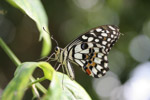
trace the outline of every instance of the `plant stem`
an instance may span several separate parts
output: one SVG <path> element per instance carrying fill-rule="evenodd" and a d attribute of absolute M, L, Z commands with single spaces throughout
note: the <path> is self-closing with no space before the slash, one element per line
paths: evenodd
<path fill-rule="evenodd" d="M 0 36 L 0 45 L 1 47 L 10 58 L 16 66 L 18 66 L 22 63 L 20 61 L 14 54 L 8 47 L 2 39 Z"/>
<path fill-rule="evenodd" d="M 34 84 L 37 85 L 36 86 L 41 92 L 46 93 L 48 91 L 39 83 Z M 30 77 L 31 81 L 33 81 L 33 83 L 37 82 L 36 81 L 33 77 Z M 31 82 L 30 86 L 32 84 Z"/>
<path fill-rule="evenodd" d="M 13 63 L 14 61 L 14 64 L 18 67 L 21 63 L 21 62 L 10 49 L 5 43 L 0 36 L 0 45 L 1 47 L 6 53 L 8 55 L 12 61 Z M 42 91 L 44 93 L 46 93 L 46 90 L 41 84 L 37 83 L 36 85 L 38 89 Z M 35 80 L 31 75 L 30 80 L 35 81 Z"/>
<path fill-rule="evenodd" d="M 32 84 L 38 83 L 45 80 L 47 78 L 43 77 L 41 78 L 36 80 L 30 83 L 29 86 L 34 85 Z"/>

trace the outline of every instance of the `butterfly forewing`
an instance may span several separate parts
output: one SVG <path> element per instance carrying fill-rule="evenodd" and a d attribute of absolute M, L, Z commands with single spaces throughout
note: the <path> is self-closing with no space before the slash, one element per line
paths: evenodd
<path fill-rule="evenodd" d="M 120 33 L 118 27 L 113 25 L 105 25 L 92 29 L 89 31 L 83 34 L 76 39 L 65 48 L 68 52 L 68 58 L 69 60 L 74 62 L 80 66 L 84 72 L 85 72 L 90 76 L 95 77 L 97 78 L 102 76 L 105 75 L 106 71 L 108 71 L 109 70 L 108 65 L 108 61 L 107 56 L 111 48 L 115 43 L 118 39 L 120 35 Z"/>

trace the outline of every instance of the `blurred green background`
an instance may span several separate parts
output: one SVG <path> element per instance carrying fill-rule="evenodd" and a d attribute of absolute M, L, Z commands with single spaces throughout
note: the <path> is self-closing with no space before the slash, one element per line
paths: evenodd
<path fill-rule="evenodd" d="M 87 76 L 79 67 L 74 65 L 73 69 L 74 67 L 76 77 L 76 81 L 80 83 L 94 100 L 150 100 L 150 61 L 150 14 L 149 12 L 150 8 L 150 1 L 146 0 L 41 0 L 48 16 L 49 22 L 49 27 L 51 35 L 58 41 L 60 47 L 64 48 L 70 42 L 81 34 L 87 31 L 92 28 L 102 25 L 113 24 L 119 26 L 120 30 L 123 34 L 115 45 L 110 52 L 109 57 L 109 66 L 110 70 L 104 77 L 97 79 Z M 22 62 L 29 61 L 35 61 L 40 58 L 42 43 L 38 42 L 39 36 L 39 32 L 34 21 L 24 14 L 19 10 L 11 6 L 10 4 L 3 0 L 0 0 L 0 35 L 8 45 L 11 49 Z M 0 95 L 8 83 L 13 77 L 14 72 L 16 68 L 15 66 L 0 47 Z M 42 72 L 38 70 L 35 74 L 41 76 Z M 26 98 L 30 97 L 32 95 L 29 91 Z M 52 53 L 56 44 L 53 42 Z M 47 87 L 47 81 L 43 84 Z"/>

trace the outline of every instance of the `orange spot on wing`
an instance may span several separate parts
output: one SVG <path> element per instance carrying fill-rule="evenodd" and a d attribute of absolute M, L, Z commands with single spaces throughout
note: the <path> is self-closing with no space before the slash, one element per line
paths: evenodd
<path fill-rule="evenodd" d="M 90 63 L 89 63 L 85 66 L 88 67 L 90 66 Z"/>
<path fill-rule="evenodd" d="M 94 59 L 95 58 L 97 53 L 94 53 L 93 57 L 91 59 L 92 63 Z"/>
<path fill-rule="evenodd" d="M 86 55 L 86 59 L 90 58 L 88 57 L 90 56 Z"/>
<path fill-rule="evenodd" d="M 90 65 L 95 66 L 97 64 L 94 62 Z"/>
<path fill-rule="evenodd" d="M 92 72 L 88 69 L 86 69 L 87 74 L 90 75 L 91 73 Z"/>
<path fill-rule="evenodd" d="M 106 38 L 105 36 L 103 40 L 106 40 Z"/>
<path fill-rule="evenodd" d="M 94 58 L 95 58 L 97 53 L 94 53 L 93 59 Z"/>

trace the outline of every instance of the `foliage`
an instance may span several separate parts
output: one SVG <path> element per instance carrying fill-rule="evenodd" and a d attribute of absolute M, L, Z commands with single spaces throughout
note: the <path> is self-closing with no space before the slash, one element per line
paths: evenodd
<path fill-rule="evenodd" d="M 41 3 L 40 0 L 33 1 L 29 0 L 8 0 L 9 3 L 15 7 L 19 9 L 28 15 L 30 18 L 34 20 L 40 32 L 40 40 L 39 38 L 40 42 L 43 38 L 43 47 L 41 55 L 43 56 L 47 56 L 48 55 L 51 48 L 51 46 L 50 35 L 46 32 L 43 30 L 43 26 L 49 33 L 48 28 L 48 21 L 47 16 Z M 40 11 L 40 15 L 39 13 Z"/>
<path fill-rule="evenodd" d="M 76 100 L 80 99 L 85 100 L 91 100 L 91 99 L 84 89 L 77 83 L 69 78 L 69 77 L 61 73 L 55 71 L 51 65 L 49 63 L 45 62 L 27 62 L 21 63 L 19 60 L 8 47 L 2 39 L 0 37 L 0 45 L 2 48 L 15 64 L 18 66 L 16 70 L 13 78 L 6 87 L 2 95 L 2 100 L 20 100 L 24 97 L 25 92 L 28 88 L 32 88 L 33 95 L 33 99 L 36 98 L 41 98 L 44 100 Z M 15 7 L 18 8 L 26 14 L 32 19 L 34 20 L 40 32 L 40 40 L 43 39 L 43 47 L 41 55 L 44 56 L 48 55 L 50 51 L 51 46 L 50 37 L 48 33 L 43 30 L 43 26 L 48 32 L 48 22 L 46 14 L 40 1 L 38 0 L 34 1 L 28 0 L 8 0 L 9 3 Z M 41 78 L 35 80 L 32 76 L 32 75 L 34 71 L 38 66 L 44 72 L 44 76 Z M 38 82 L 45 80 L 45 79 L 50 80 L 50 84 L 47 90 Z M 40 96 L 39 91 L 40 90 L 43 94 L 43 96 Z"/>
<path fill-rule="evenodd" d="M 36 85 L 38 81 L 35 83 L 31 83 L 31 81 L 29 80 L 32 75 L 32 74 L 36 67 L 38 67 L 42 69 L 44 73 L 44 78 L 50 80 L 51 82 L 51 83 L 47 91 L 45 92 L 43 97 L 41 98 L 44 100 L 50 99 L 51 100 L 61 100 L 59 99 L 66 100 L 76 100 L 80 99 L 85 100 L 90 100 L 90 98 L 83 88 L 77 83 L 69 78 L 68 76 L 64 75 L 64 77 L 63 78 L 63 74 L 60 73 L 55 71 L 52 67 L 51 65 L 46 62 L 27 62 L 23 63 L 19 66 L 18 67 L 15 73 L 14 77 L 11 81 L 7 86 L 3 93 L 2 98 L 2 100 L 20 100 L 22 99 L 24 94 L 25 94 L 25 90 L 26 90 L 32 86 L 33 89 L 33 85 Z"/>

